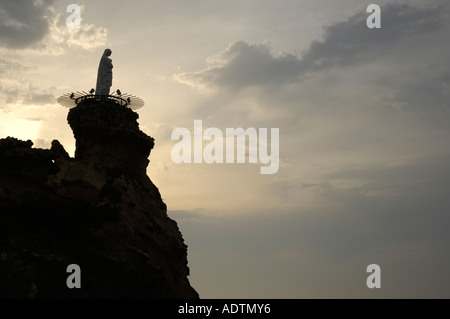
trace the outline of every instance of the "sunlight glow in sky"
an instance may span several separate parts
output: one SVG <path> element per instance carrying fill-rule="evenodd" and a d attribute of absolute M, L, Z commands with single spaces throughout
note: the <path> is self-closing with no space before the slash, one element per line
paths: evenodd
<path fill-rule="evenodd" d="M 448 231 L 450 199 L 450 125 L 449 2 L 442 0 L 420 1 L 380 0 L 382 29 L 367 29 L 366 22 L 368 4 L 357 0 L 183 0 L 77 1 L 81 8 L 81 29 L 67 29 L 67 7 L 73 0 L 0 1 L 0 138 L 11 136 L 33 140 L 36 147 L 48 148 L 53 139 L 59 140 L 70 154 L 74 153 L 75 141 L 67 121 L 68 109 L 56 104 L 56 97 L 71 91 L 88 91 L 95 86 L 98 63 L 105 48 L 112 48 L 113 88 L 141 97 L 147 103 L 138 112 L 140 129 L 156 139 L 147 173 L 160 191 L 170 217 L 176 220 L 187 244 L 191 284 L 203 298 L 330 298 L 450 297 L 450 235 Z M 260 175 L 260 164 L 175 164 L 171 157 L 171 132 L 177 128 L 194 129 L 194 120 L 202 120 L 204 128 L 279 128 L 280 167 L 275 175 Z M 373 263 L 381 266 L 383 288 L 372 290 L 366 287 L 366 266 Z"/>

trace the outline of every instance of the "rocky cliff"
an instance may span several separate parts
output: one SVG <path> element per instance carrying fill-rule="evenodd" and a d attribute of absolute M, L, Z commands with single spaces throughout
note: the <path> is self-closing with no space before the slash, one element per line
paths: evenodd
<path fill-rule="evenodd" d="M 0 140 L 0 298 L 195 298 L 199 297 L 188 281 L 187 249 L 176 223 L 166 215 L 166 207 L 157 188 L 146 174 L 150 152 L 154 146 L 154 140 L 138 129 L 138 114 L 128 108 L 109 102 L 92 102 L 79 105 L 69 111 L 68 122 L 74 133 L 76 144 L 75 158 L 71 158 L 58 141 L 54 140 L 50 149 L 35 149 L 31 141 L 21 141 L 10 137 Z M 66 270 L 71 263 L 80 266 L 81 288 L 68 288 L 66 282 L 71 273 Z"/>

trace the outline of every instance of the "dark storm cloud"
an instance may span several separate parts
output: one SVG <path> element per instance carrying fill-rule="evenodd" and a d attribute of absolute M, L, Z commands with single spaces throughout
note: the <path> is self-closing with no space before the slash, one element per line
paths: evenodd
<path fill-rule="evenodd" d="M 54 2 L 54 0 L 16 0 L 12 1 L 0 1 L 0 46 L 11 48 L 23 48 L 31 46 L 44 38 L 49 30 L 49 23 L 48 16 L 50 13 L 49 8 Z"/>
<path fill-rule="evenodd" d="M 393 75 L 389 78 L 385 77 L 382 86 L 395 90 L 398 100 L 406 103 L 409 108 L 422 109 L 424 114 L 425 119 L 431 118 L 434 121 L 448 120 L 448 107 L 450 106 L 449 90 L 450 80 L 450 64 L 442 64 L 438 66 L 434 65 L 429 65 L 433 62 L 427 63 L 425 62 L 421 65 L 416 65 L 407 73 L 399 75 Z M 431 108 L 439 111 L 441 119 L 434 117 L 435 113 L 429 111 Z M 445 112 L 446 116 L 442 117 Z M 441 124 L 447 125 L 445 122 Z"/>
<path fill-rule="evenodd" d="M 346 21 L 325 28 L 325 35 L 323 41 L 314 41 L 301 60 L 303 69 L 307 71 L 315 71 L 334 66 L 346 66 L 357 62 L 368 61 L 395 48 L 397 42 L 418 34 L 433 32 L 440 30 L 444 27 L 445 11 L 441 8 L 418 8 L 407 5 L 398 5 L 394 4 L 386 5 L 382 10 L 382 29 L 368 29 L 366 23 L 367 13 L 360 13 L 353 16 Z"/>
<path fill-rule="evenodd" d="M 251 85 L 261 85 L 273 83 L 282 83 L 288 81 L 296 81 L 299 75 L 300 63 L 297 57 L 291 54 L 284 54 L 278 57 L 274 57 L 271 52 L 269 44 L 249 44 L 243 41 L 239 41 L 228 47 L 221 55 L 216 58 L 219 65 L 199 72 L 179 74 L 179 79 L 183 81 L 201 84 L 234 88 L 244 87 Z"/>
<path fill-rule="evenodd" d="M 361 12 L 344 21 L 325 28 L 323 40 L 312 42 L 309 48 L 299 57 L 293 54 L 285 53 L 274 57 L 268 44 L 251 44 L 241 41 L 232 44 L 223 52 L 212 59 L 211 67 L 198 72 L 184 73 L 177 75 L 179 80 L 188 84 L 224 87 L 234 89 L 257 85 L 281 85 L 285 83 L 300 81 L 309 74 L 333 67 L 343 67 L 369 61 L 373 61 L 387 53 L 395 52 L 399 43 L 412 37 L 443 30 L 447 12 L 446 8 L 414 7 L 405 4 L 401 5 L 391 4 L 383 7 L 382 13 L 382 29 L 370 29 L 366 27 L 367 12 Z"/>

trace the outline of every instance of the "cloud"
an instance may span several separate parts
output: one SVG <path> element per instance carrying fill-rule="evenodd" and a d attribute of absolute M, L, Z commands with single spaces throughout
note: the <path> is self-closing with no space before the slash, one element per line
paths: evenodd
<path fill-rule="evenodd" d="M 103 27 L 98 27 L 93 24 L 89 24 L 81 21 L 81 28 L 67 28 L 66 16 L 61 14 L 56 14 L 50 26 L 49 41 L 48 47 L 53 41 L 57 44 L 65 44 L 71 47 L 79 47 L 86 50 L 91 50 L 105 45 L 107 41 L 107 29 Z"/>
<path fill-rule="evenodd" d="M 447 195 L 450 188 L 448 158 L 432 159 L 429 163 L 407 165 L 396 177 L 396 169 L 380 167 L 363 172 L 356 172 L 388 186 L 404 179 L 408 182 L 399 187 L 401 192 L 368 196 L 376 187 L 369 185 L 359 188 L 343 189 L 332 182 L 307 185 L 318 192 L 320 187 L 325 201 L 332 202 L 332 206 L 307 209 L 254 210 L 244 214 L 213 216 L 206 216 L 193 212 L 167 212 L 176 220 L 188 246 L 189 262 L 192 272 L 192 282 L 195 286 L 197 279 L 205 294 L 217 294 L 223 298 L 223 287 L 216 289 L 220 277 L 230 278 L 253 276 L 255 281 L 270 277 L 274 279 L 271 284 L 265 282 L 269 290 L 287 289 L 287 296 L 296 296 L 300 293 L 290 282 L 304 282 L 301 288 L 305 296 L 342 296 L 348 294 L 353 298 L 366 293 L 364 272 L 367 264 L 379 263 L 384 271 L 383 279 L 387 286 L 379 293 L 385 296 L 417 296 L 417 289 L 424 295 L 447 296 L 450 291 L 441 278 L 448 278 L 446 269 L 450 263 L 448 251 L 450 239 L 447 229 L 449 218 L 446 209 L 450 203 Z M 412 276 L 420 279 L 420 283 L 415 281 L 413 290 L 404 289 L 410 281 L 411 267 L 415 268 Z M 211 272 L 209 281 L 196 275 L 204 272 Z M 213 276 L 211 269 L 221 268 L 222 276 Z M 255 270 L 269 272 L 270 276 L 254 275 Z M 342 289 L 329 293 L 337 284 Z M 290 281 L 285 283 L 280 282 L 285 275 Z M 244 285 L 237 280 L 234 286 Z M 305 280 L 311 275 L 315 280 Z M 409 190 L 412 184 L 416 191 Z M 316 291 L 319 286 L 325 291 Z M 341 205 L 336 204 L 336 198 L 340 201 Z M 376 172 L 381 173 L 378 180 Z M 436 180 L 438 173 L 442 177 Z M 348 173 L 343 171 L 344 178 Z M 301 195 L 297 189 L 297 196 Z"/>
<path fill-rule="evenodd" d="M 288 81 L 297 81 L 299 76 L 300 60 L 295 56 L 291 54 L 283 54 L 278 57 L 274 57 L 271 52 L 270 44 L 266 43 L 258 44 L 249 44 L 243 41 L 239 41 L 232 44 L 219 54 L 208 59 L 209 67 L 202 71 L 177 74 L 175 78 L 178 82 L 187 84 L 196 87 L 209 87 L 213 86 L 237 89 L 254 85 L 260 85 L 279 84 Z"/>
<path fill-rule="evenodd" d="M 11 88 L 4 88 L 0 87 L 0 92 L 2 93 L 3 97 L 5 103 L 0 103 L 0 109 L 7 112 L 11 111 L 9 105 L 25 105 L 36 106 L 52 104 L 56 104 L 56 98 L 54 94 L 47 92 L 39 92 L 39 89 L 28 83 L 29 84 L 23 84 L 23 89 Z"/>
<path fill-rule="evenodd" d="M 56 100 L 56 98 L 53 94 L 33 92 L 25 96 L 23 103 L 26 104 L 35 105 L 39 105 L 54 104 Z"/>
<path fill-rule="evenodd" d="M 412 36 L 416 36 L 425 33 L 435 32 L 444 28 L 444 22 L 446 18 L 445 10 L 442 8 L 433 8 L 429 7 L 425 8 L 414 7 L 404 4 L 391 4 L 383 7 L 382 12 L 382 29 L 371 29 L 367 28 L 366 23 L 367 13 L 359 13 L 351 17 L 347 20 L 325 28 L 324 41 L 314 41 L 302 57 L 302 66 L 304 71 L 316 71 L 335 66 L 344 66 L 360 62 L 370 61 L 380 55 L 386 54 L 395 49 L 397 43 Z"/>
<path fill-rule="evenodd" d="M 180 224 L 180 228 L 197 249 L 231 249 L 246 252 L 257 252 L 273 253 L 280 250 L 301 247 L 311 252 L 319 253 L 329 260 L 337 260 L 350 259 L 367 252 L 403 245 L 449 245 L 450 236 L 446 226 L 450 220 L 447 210 L 449 204 L 450 179 L 449 156 L 418 161 L 395 167 L 391 167 L 380 165 L 356 169 L 340 168 L 331 173 L 324 173 L 319 176 L 322 180 L 308 183 L 293 180 L 286 182 L 281 193 L 302 197 L 304 192 L 312 192 L 317 195 L 315 207 L 305 208 L 292 207 L 288 208 L 279 207 L 275 212 L 268 209 L 251 209 L 244 214 L 209 216 L 193 211 L 169 211 L 169 215 Z M 359 186 L 346 186 L 343 181 L 358 179 Z M 281 183 L 271 185 L 276 191 Z M 326 207 L 320 202 L 329 203 Z"/>
<path fill-rule="evenodd" d="M 281 171 L 274 180 L 264 181 L 264 188 L 253 180 L 243 178 L 256 195 L 254 206 L 235 215 L 209 216 L 183 213 L 173 214 L 189 247 L 189 260 L 194 278 L 196 269 L 201 273 L 209 268 L 231 269 L 227 281 L 238 276 L 243 280 L 263 269 L 268 269 L 277 282 L 285 276 L 289 278 L 288 285 L 266 285 L 271 291 L 282 290 L 292 282 L 303 283 L 310 274 L 314 281 L 290 289 L 289 297 L 295 295 L 300 289 L 312 291 L 325 282 L 321 296 L 338 286 L 337 296 L 345 295 L 347 284 L 362 274 L 352 295 L 357 297 L 367 293 L 364 276 L 365 268 L 369 263 L 381 263 L 389 288 L 380 292 L 384 295 L 449 295 L 449 289 L 442 281 L 450 261 L 448 252 L 450 239 L 447 229 L 450 185 L 448 136 L 450 80 L 447 7 L 433 7 L 427 2 L 426 6 L 398 5 L 382 5 L 382 30 L 369 30 L 365 24 L 365 11 L 325 28 L 323 38 L 312 42 L 302 54 L 287 53 L 275 54 L 270 44 L 239 41 L 207 60 L 209 66 L 201 71 L 176 74 L 175 79 L 196 88 L 212 88 L 217 90 L 217 95 L 207 96 L 195 112 L 196 118 L 205 118 L 210 114 L 227 124 L 234 121 L 239 126 L 254 120 L 255 109 L 260 107 L 265 114 L 272 110 L 287 115 L 280 120 L 271 117 L 267 122 L 270 127 L 280 127 L 280 153 L 283 161 L 287 155 L 293 163 L 286 172 Z M 290 271 L 281 271 L 287 263 L 276 263 L 267 256 L 281 256 L 293 251 Z M 212 274 L 203 286 L 211 294 L 221 294 L 216 288 L 218 281 Z M 261 208 L 256 205 L 269 199 L 271 206 Z M 311 262 L 311 273 L 304 266 L 316 257 L 321 262 Z M 261 275 L 255 282 L 269 276 Z M 229 119 L 238 113 L 239 119 Z"/>
<path fill-rule="evenodd" d="M 32 0 L 17 0 L 13 1 L 0 1 L 0 46 L 11 48 L 19 49 L 28 47 L 42 40 L 47 34 L 49 30 L 49 23 L 48 16 L 51 12 L 50 9 L 54 1 L 50 0 L 30 1 Z"/>
<path fill-rule="evenodd" d="M 82 21 L 81 28 L 69 28 L 66 23 L 67 13 L 58 13 L 53 6 L 55 1 L 45 0 L 22 0 L 18 1 L 1 1 L 0 6 L 0 52 L 2 56 L 0 60 L 0 108 L 5 112 L 11 112 L 11 105 L 25 105 L 36 106 L 50 104 L 54 104 L 56 100 L 52 89 L 44 89 L 36 87 L 35 82 L 36 75 L 40 72 L 39 68 L 25 65 L 22 61 L 29 60 L 29 56 L 44 55 L 57 55 L 65 53 L 68 47 L 91 50 L 100 46 L 104 46 L 107 40 L 107 32 L 106 28 L 96 26 Z"/>
<path fill-rule="evenodd" d="M 54 0 L 19 0 L 15 1 L 4 1 L 0 2 L 0 47 L 16 50 L 21 49 L 30 49 L 38 52 L 55 55 L 64 53 L 65 48 L 60 45 L 66 45 L 70 47 L 79 47 L 86 50 L 91 50 L 100 46 L 104 46 L 107 40 L 107 29 L 103 27 L 98 27 L 93 24 L 89 24 L 82 21 L 81 28 L 69 28 L 66 23 L 67 13 L 62 14 L 57 12 L 53 7 Z"/>
<path fill-rule="evenodd" d="M 4 59 L 0 59 L 0 74 L 4 77 L 8 77 L 15 74 L 27 72 L 28 72 L 34 69 L 32 68 L 16 62 L 10 61 Z"/>
<path fill-rule="evenodd" d="M 269 82 L 278 82 L 296 78 L 298 74 L 297 70 L 299 62 L 295 56 L 291 55 L 287 55 L 279 57 L 273 57 L 271 53 L 269 44 L 249 44 L 243 41 L 239 41 L 229 46 L 225 51 L 214 57 L 209 59 L 211 66 L 209 69 L 197 72 L 180 74 L 178 76 L 179 81 L 189 84 L 199 84 L 223 86 L 240 87 L 251 85 L 265 84 Z"/>
<path fill-rule="evenodd" d="M 187 84 L 197 88 L 206 87 L 226 88 L 233 90 L 254 86 L 280 86 L 287 83 L 300 82 L 310 75 L 330 68 L 354 66 L 367 62 L 372 62 L 387 55 L 393 54 L 401 44 L 411 38 L 444 30 L 447 17 L 447 8 L 439 7 L 415 7 L 404 4 L 390 4 L 383 7 L 382 24 L 382 29 L 369 29 L 366 25 L 367 12 L 359 12 L 348 19 L 325 28 L 322 41 L 313 41 L 308 49 L 304 51 L 301 57 L 296 54 L 284 53 L 274 56 L 269 43 L 250 44 L 243 41 L 239 41 L 230 45 L 222 52 L 208 59 L 208 67 L 201 71 L 176 74 L 175 79 L 179 82 Z"/>

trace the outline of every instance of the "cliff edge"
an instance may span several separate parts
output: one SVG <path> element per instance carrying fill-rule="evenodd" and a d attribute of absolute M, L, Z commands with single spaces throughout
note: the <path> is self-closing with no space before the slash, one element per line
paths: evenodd
<path fill-rule="evenodd" d="M 112 102 L 89 101 L 71 109 L 68 115 L 68 122 L 74 133 L 76 144 L 75 158 L 71 158 L 57 140 L 53 141 L 50 149 L 34 149 L 32 141 L 22 141 L 10 137 L 0 140 L 0 298 L 200 298 L 188 281 L 187 248 L 175 221 L 167 217 L 167 209 L 157 188 L 146 174 L 149 156 L 155 140 L 138 129 L 138 113 Z M 80 267 L 81 288 L 69 288 L 66 282 L 71 273 L 66 268 L 73 263 Z"/>

